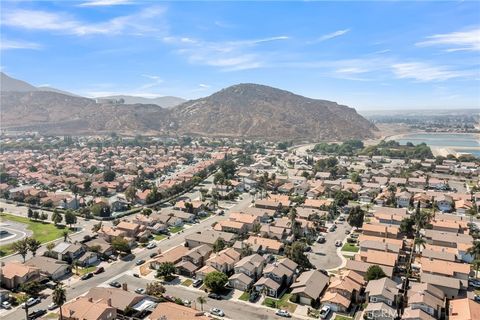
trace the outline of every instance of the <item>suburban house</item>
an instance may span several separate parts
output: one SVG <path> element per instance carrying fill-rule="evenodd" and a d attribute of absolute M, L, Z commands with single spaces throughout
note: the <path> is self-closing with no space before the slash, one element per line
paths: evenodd
<path fill-rule="evenodd" d="M 163 302 L 165 303 L 158 304 L 151 314 L 147 316 L 146 320 L 158 320 L 162 319 L 175 320 L 182 320 L 186 319 L 199 320 L 207 320 L 211 319 L 205 315 L 203 311 L 196 310 L 192 308 L 171 302 Z"/>
<path fill-rule="evenodd" d="M 212 266 L 215 269 L 224 273 L 229 273 L 234 270 L 235 265 L 240 259 L 240 254 L 233 248 L 227 248 L 219 252 L 212 254 L 208 260 L 206 261 L 206 265 Z"/>
<path fill-rule="evenodd" d="M 63 318 L 69 320 L 112 320 L 117 319 L 117 312 L 116 308 L 111 305 L 111 300 L 108 299 L 106 300 L 101 299 L 95 300 L 92 298 L 82 296 L 78 297 L 72 301 L 68 302 L 61 306 L 62 310 Z"/>
<path fill-rule="evenodd" d="M 375 303 L 382 302 L 386 304 L 391 307 L 397 305 L 398 301 L 399 290 L 397 287 L 398 284 L 389 278 L 385 277 L 383 278 L 369 281 L 366 287 L 365 292 L 366 296 L 366 300 L 371 303 Z"/>
<path fill-rule="evenodd" d="M 449 309 L 448 316 L 449 320 L 471 320 L 480 319 L 480 304 L 468 298 L 459 299 L 451 300 L 449 304 Z"/>
<path fill-rule="evenodd" d="M 268 296 L 278 297 L 281 292 L 291 284 L 294 279 L 296 272 L 297 264 L 291 260 L 287 258 L 283 258 L 277 262 L 270 264 L 266 265 L 263 271 L 263 275 L 254 285 L 256 290 L 260 292 L 265 291 Z"/>
<path fill-rule="evenodd" d="M 40 271 L 40 274 L 45 276 L 53 280 L 59 280 L 71 272 L 70 267 L 66 262 L 57 260 L 53 258 L 42 256 L 36 256 L 25 262 L 25 265 L 36 268 Z"/>
<path fill-rule="evenodd" d="M 292 293 L 297 297 L 300 304 L 311 305 L 319 302 L 320 297 L 329 283 L 329 276 L 328 276 L 317 270 L 310 270 L 302 273 L 297 277 L 290 287 L 292 289 Z"/>
<path fill-rule="evenodd" d="M 187 246 L 191 248 L 205 244 L 213 247 L 213 245 L 217 239 L 222 238 L 225 242 L 229 244 L 233 244 L 233 242 L 236 236 L 235 234 L 221 231 L 211 230 L 205 230 L 205 231 L 194 233 L 187 236 L 185 238 Z"/>
<path fill-rule="evenodd" d="M 20 285 L 33 280 L 37 280 L 40 276 L 40 271 L 38 268 L 26 265 L 16 261 L 11 262 L 6 262 L 2 267 L 2 274 L 1 281 L 2 287 L 10 290 L 15 289 Z"/>
<path fill-rule="evenodd" d="M 243 258 L 234 265 L 234 269 L 235 273 L 243 273 L 255 280 L 262 274 L 265 263 L 265 259 L 258 254 L 253 254 Z"/>

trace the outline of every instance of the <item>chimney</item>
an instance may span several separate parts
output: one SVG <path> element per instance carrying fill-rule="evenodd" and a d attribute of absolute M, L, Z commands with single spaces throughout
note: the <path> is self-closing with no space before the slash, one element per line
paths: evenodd
<path fill-rule="evenodd" d="M 122 285 L 122 289 L 125 291 L 128 291 L 128 287 L 127 283 L 123 283 Z"/>

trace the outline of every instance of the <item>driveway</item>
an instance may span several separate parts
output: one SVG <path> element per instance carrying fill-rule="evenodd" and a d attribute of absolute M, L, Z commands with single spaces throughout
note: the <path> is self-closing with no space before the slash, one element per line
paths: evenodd
<path fill-rule="evenodd" d="M 322 244 L 316 242 L 312 247 L 312 251 L 309 255 L 309 259 L 311 263 L 315 265 L 318 269 L 322 269 L 326 270 L 335 268 L 341 265 L 343 260 L 337 253 L 337 248 L 335 245 L 335 240 L 344 240 L 347 236 L 345 233 L 346 230 L 350 230 L 353 228 L 346 222 L 337 222 L 337 229 L 333 232 L 329 232 L 325 234 L 326 242 Z"/>

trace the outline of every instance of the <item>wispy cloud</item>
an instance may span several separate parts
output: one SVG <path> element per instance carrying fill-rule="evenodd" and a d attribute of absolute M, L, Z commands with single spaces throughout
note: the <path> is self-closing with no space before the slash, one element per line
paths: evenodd
<path fill-rule="evenodd" d="M 120 5 L 131 4 L 132 2 L 133 1 L 126 0 L 90 0 L 92 1 L 87 1 L 80 4 L 77 6 L 84 7 L 89 7 L 108 6 Z"/>
<path fill-rule="evenodd" d="M 138 91 L 142 91 L 156 87 L 164 83 L 164 80 L 158 76 L 154 75 L 142 74 L 142 76 L 151 80 L 151 81 L 141 86 L 136 90 Z"/>
<path fill-rule="evenodd" d="M 455 70 L 445 66 L 434 66 L 426 63 L 420 62 L 409 62 L 407 63 L 397 63 L 392 65 L 392 70 L 394 74 L 397 78 L 404 79 L 413 79 L 417 81 L 423 82 L 436 81 L 443 81 L 455 78 L 463 78 L 467 77 L 472 76 L 472 73 L 467 71 Z"/>
<path fill-rule="evenodd" d="M 165 43 L 174 45 L 179 48 L 175 51 L 183 56 L 185 56 L 190 63 L 218 67 L 223 71 L 235 71 L 260 68 L 265 65 L 266 61 L 265 55 L 259 54 L 254 48 L 269 43 L 279 41 L 284 41 L 290 39 L 288 36 L 283 35 L 264 38 L 217 42 L 207 41 L 190 38 L 169 36 L 162 39 Z"/>
<path fill-rule="evenodd" d="M 6 11 L 2 16 L 1 25 L 6 26 L 31 30 L 48 31 L 56 31 L 59 33 L 71 34 L 81 36 L 98 34 L 109 35 L 123 34 L 138 35 L 142 35 L 146 33 L 158 31 L 158 27 L 150 23 L 151 20 L 160 16 L 166 11 L 164 7 L 153 6 L 142 10 L 131 15 L 119 16 L 103 22 L 92 23 L 80 21 L 66 13 L 33 10 L 15 9 Z"/>
<path fill-rule="evenodd" d="M 0 50 L 24 49 L 31 49 L 36 50 L 41 48 L 41 45 L 37 43 L 31 42 L 19 41 L 6 39 L 2 39 L 0 42 Z"/>
<path fill-rule="evenodd" d="M 466 31 L 455 32 L 444 34 L 440 34 L 434 35 L 427 37 L 425 41 L 417 42 L 416 45 L 421 47 L 430 46 L 439 46 L 450 47 L 444 50 L 448 52 L 463 51 L 480 51 L 480 27 Z"/>
<path fill-rule="evenodd" d="M 321 42 L 336 38 L 346 34 L 351 31 L 349 30 L 351 29 L 342 29 L 344 30 L 339 30 L 323 35 L 316 39 L 307 43 L 311 44 L 317 43 Z"/>

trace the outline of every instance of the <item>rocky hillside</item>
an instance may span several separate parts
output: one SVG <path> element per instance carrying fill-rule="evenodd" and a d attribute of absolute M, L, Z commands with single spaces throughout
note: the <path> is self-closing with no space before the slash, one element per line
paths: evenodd
<path fill-rule="evenodd" d="M 3 129 L 36 131 L 53 134 L 74 134 L 114 132 L 128 134 L 198 134 L 196 135 L 260 138 L 272 140 L 343 140 L 353 138 L 369 138 L 377 130 L 375 126 L 358 114 L 354 109 L 328 101 L 311 99 L 271 87 L 253 84 L 241 84 L 229 87 L 205 98 L 188 101 L 170 109 L 165 109 L 153 104 L 101 104 L 92 99 L 68 95 L 50 91 L 29 90 L 28 83 L 22 82 L 13 84 L 13 90 L 7 91 L 2 89 L 0 97 L 1 108 L 0 115 Z"/>
<path fill-rule="evenodd" d="M 374 125 L 361 116 L 353 109 L 330 101 L 310 99 L 290 92 L 266 86 L 254 84 L 239 84 L 224 89 L 208 97 L 196 100 L 188 101 L 174 108 L 172 116 L 177 130 L 183 133 L 218 136 L 235 136 L 265 138 L 269 139 L 340 140 L 351 138 L 370 138 L 376 129 Z"/>

